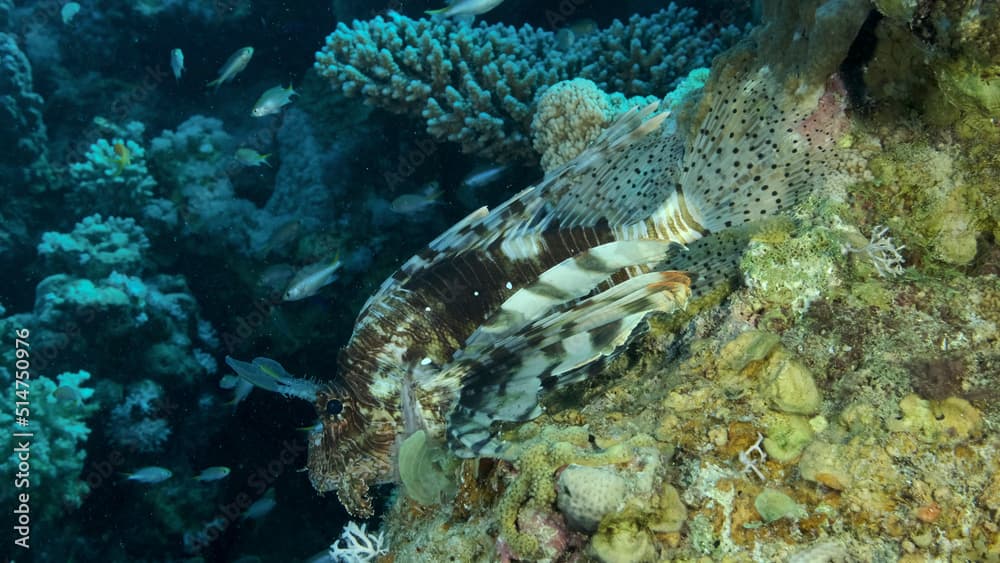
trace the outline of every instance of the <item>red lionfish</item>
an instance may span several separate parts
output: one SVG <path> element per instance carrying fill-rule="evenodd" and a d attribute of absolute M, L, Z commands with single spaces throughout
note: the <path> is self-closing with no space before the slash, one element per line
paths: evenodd
<path fill-rule="evenodd" d="M 579 156 L 493 210 L 479 209 L 443 233 L 386 280 L 360 311 L 352 337 L 338 357 L 339 381 L 326 385 L 290 377 L 276 362 L 258 357 L 252 365 L 227 359 L 236 371 L 260 387 L 314 401 L 321 422 L 309 437 L 308 469 L 312 483 L 319 492 L 334 491 L 351 514 L 363 518 L 373 514 L 369 487 L 394 480 L 396 450 L 403 439 L 422 428 L 461 457 L 501 456 L 505 447 L 495 423 L 526 421 L 541 415 L 540 397 L 545 391 L 584 379 L 625 347 L 648 313 L 682 308 L 689 299 L 734 276 L 742 245 L 739 237 L 711 236 L 782 211 L 793 205 L 829 167 L 833 134 L 822 126 L 833 118 L 784 109 L 767 70 L 714 92 L 695 134 L 686 140 L 671 117 L 651 105 L 625 113 Z"/>

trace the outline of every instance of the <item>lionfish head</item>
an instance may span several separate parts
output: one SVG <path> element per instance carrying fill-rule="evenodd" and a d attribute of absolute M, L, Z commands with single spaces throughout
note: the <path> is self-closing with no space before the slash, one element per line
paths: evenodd
<path fill-rule="evenodd" d="M 318 393 L 315 405 L 321 426 L 311 434 L 309 441 L 308 468 L 310 480 L 317 492 L 335 491 L 340 501 L 353 517 L 368 518 L 374 513 L 369 490 L 374 485 L 392 480 L 393 468 L 391 458 L 395 435 L 395 425 L 387 410 L 377 403 L 362 403 L 347 389 L 332 387 Z"/>

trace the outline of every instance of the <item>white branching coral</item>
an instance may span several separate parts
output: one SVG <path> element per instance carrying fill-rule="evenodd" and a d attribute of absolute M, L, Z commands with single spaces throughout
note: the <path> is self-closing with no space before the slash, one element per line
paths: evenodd
<path fill-rule="evenodd" d="M 332 561 L 342 563 L 367 563 L 375 561 L 381 555 L 388 554 L 388 546 L 383 533 L 369 534 L 366 529 L 366 523 L 359 526 L 352 520 L 344 528 L 340 537 L 329 549 L 329 555 Z M 346 544 L 341 548 L 341 542 Z"/>
<path fill-rule="evenodd" d="M 905 245 L 896 246 L 891 237 L 887 235 L 889 228 L 878 224 L 873 230 L 867 245 L 857 248 L 849 246 L 846 250 L 853 253 L 866 253 L 871 260 L 879 276 L 886 278 L 901 275 L 904 271 L 903 264 L 905 260 L 901 254 L 901 250 L 905 249 Z"/>
<path fill-rule="evenodd" d="M 767 462 L 767 456 L 761 447 L 764 437 L 758 432 L 758 439 L 753 445 L 746 450 L 739 453 L 739 461 L 744 464 L 743 473 L 747 474 L 752 471 L 755 475 L 763 481 L 766 481 L 766 478 L 756 464 Z M 757 454 L 758 460 L 753 460 L 753 454 Z"/>

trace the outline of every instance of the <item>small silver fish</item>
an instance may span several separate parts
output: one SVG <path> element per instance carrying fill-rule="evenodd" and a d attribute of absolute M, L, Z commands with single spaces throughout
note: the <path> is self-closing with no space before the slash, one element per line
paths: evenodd
<path fill-rule="evenodd" d="M 289 284 L 283 296 L 283 301 L 295 301 L 307 298 L 315 294 L 322 288 L 335 281 L 337 272 L 343 264 L 337 257 L 333 262 L 322 262 L 305 267 L 295 275 Z"/>
<path fill-rule="evenodd" d="M 253 390 L 254 385 L 242 378 L 241 378 L 235 383 L 233 399 L 227 403 L 227 405 L 231 404 L 235 413 L 238 406 L 249 394 Z"/>
<path fill-rule="evenodd" d="M 238 374 L 242 380 L 256 387 L 287 396 L 314 399 L 320 389 L 319 385 L 307 379 L 297 378 L 288 373 L 281 364 L 274 360 L 263 357 L 254 358 L 251 362 L 244 362 L 228 356 L 225 359 L 226 364 Z"/>
<path fill-rule="evenodd" d="M 257 101 L 250 115 L 256 117 L 261 117 L 279 113 L 282 107 L 291 103 L 291 96 L 299 94 L 293 90 L 291 84 L 287 89 L 279 85 L 264 92 Z"/>
<path fill-rule="evenodd" d="M 127 480 L 132 481 L 149 484 L 153 484 L 162 482 L 170 478 L 173 474 L 170 470 L 156 466 L 148 466 L 140 469 L 130 474 L 126 474 Z"/>
<path fill-rule="evenodd" d="M 425 210 L 438 202 L 437 200 L 441 195 L 441 190 L 435 186 L 428 189 L 421 193 L 401 195 L 393 200 L 390 205 L 391 210 L 399 214 L 408 215 L 415 214 Z"/>
<path fill-rule="evenodd" d="M 230 468 L 223 466 L 212 466 L 214 467 L 209 467 L 201 471 L 199 475 L 196 476 L 192 479 L 204 482 L 208 482 L 222 479 L 228 476 L 231 472 Z"/>
<path fill-rule="evenodd" d="M 249 506 L 243 515 L 243 519 L 260 519 L 267 515 L 276 505 L 277 503 L 274 497 L 273 489 L 270 489 L 265 495 Z"/>
<path fill-rule="evenodd" d="M 78 389 L 74 387 L 64 385 L 59 387 L 52 392 L 52 396 L 59 402 L 63 404 L 73 404 L 80 405 L 83 401 Z"/>
<path fill-rule="evenodd" d="M 171 67 L 176 80 L 180 79 L 185 69 L 184 64 L 184 56 L 182 50 L 177 48 L 171 50 Z"/>
<path fill-rule="evenodd" d="M 256 150 L 249 148 L 240 148 L 235 151 L 234 157 L 237 162 L 245 166 L 252 167 L 256 167 L 262 165 L 271 166 L 267 160 L 272 155 L 268 154 L 259 154 Z"/>
<path fill-rule="evenodd" d="M 499 165 L 491 167 L 476 169 L 463 180 L 463 184 L 472 188 L 476 188 L 484 186 L 494 182 L 501 177 L 503 173 L 507 171 L 510 165 Z"/>
<path fill-rule="evenodd" d="M 280 251 L 291 242 L 297 239 L 301 233 L 303 224 L 301 219 L 292 219 L 276 228 L 272 232 L 267 242 L 262 251 L 265 256 L 275 250 Z"/>
<path fill-rule="evenodd" d="M 245 47 L 236 51 L 219 70 L 219 77 L 206 85 L 210 87 L 213 86 L 217 89 L 224 83 L 233 79 L 235 76 L 246 68 L 253 55 L 254 51 L 253 47 Z"/>
<path fill-rule="evenodd" d="M 426 11 L 427 14 L 455 17 L 460 16 L 476 16 L 487 12 L 495 8 L 501 4 L 504 0 L 453 0 L 447 7 L 439 9 Z"/>
<path fill-rule="evenodd" d="M 234 389 L 240 380 L 239 377 L 229 374 L 222 377 L 219 383 L 219 387 L 223 389 Z"/>

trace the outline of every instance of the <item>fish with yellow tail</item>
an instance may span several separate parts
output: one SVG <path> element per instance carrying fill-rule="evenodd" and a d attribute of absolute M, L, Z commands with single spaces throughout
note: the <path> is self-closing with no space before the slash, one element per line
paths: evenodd
<path fill-rule="evenodd" d="M 291 103 L 291 96 L 299 94 L 293 90 L 291 85 L 286 88 L 279 85 L 269 89 L 262 94 L 255 104 L 250 114 L 255 117 L 261 117 L 279 113 L 282 107 Z"/>
<path fill-rule="evenodd" d="M 373 514 L 370 487 L 397 479 L 399 444 L 418 431 L 460 457 L 509 457 L 515 453 L 502 431 L 541 415 L 547 393 L 587 379 L 628 346 L 651 313 L 676 311 L 695 298 L 730 285 L 738 276 L 738 265 L 752 222 L 786 212 L 839 163 L 833 112 L 818 116 L 814 99 L 790 98 L 765 69 L 743 77 L 733 76 L 711 83 L 690 123 L 683 127 L 655 105 L 632 109 L 618 118 L 578 156 L 492 210 L 479 209 L 454 225 L 399 268 L 362 307 L 349 342 L 338 354 L 336 374 L 323 374 L 323 383 L 297 385 L 254 374 L 255 384 L 312 401 L 321 425 L 309 435 L 308 477 L 318 492 L 334 491 L 352 516 L 367 518 Z"/>
<path fill-rule="evenodd" d="M 234 154 L 234 159 L 241 165 L 249 167 L 257 167 L 263 165 L 271 167 L 270 163 L 266 160 L 272 155 L 268 154 L 261 154 L 257 151 L 253 149 L 244 147 L 236 150 Z"/>
<path fill-rule="evenodd" d="M 218 77 L 206 85 L 209 87 L 214 87 L 216 91 L 223 83 L 230 81 L 247 67 L 253 55 L 254 51 L 253 47 L 244 47 L 233 53 L 220 69 Z"/>
<path fill-rule="evenodd" d="M 338 256 L 331 262 L 322 262 L 305 267 L 293 277 L 283 295 L 283 301 L 298 301 L 315 295 L 318 291 L 336 280 L 338 270 L 343 266 Z"/>
<path fill-rule="evenodd" d="M 115 166 L 115 175 L 121 174 L 131 163 L 131 158 L 132 154 L 126 143 L 120 140 L 116 140 L 114 143 L 112 148 L 115 155 L 113 162 Z"/>

